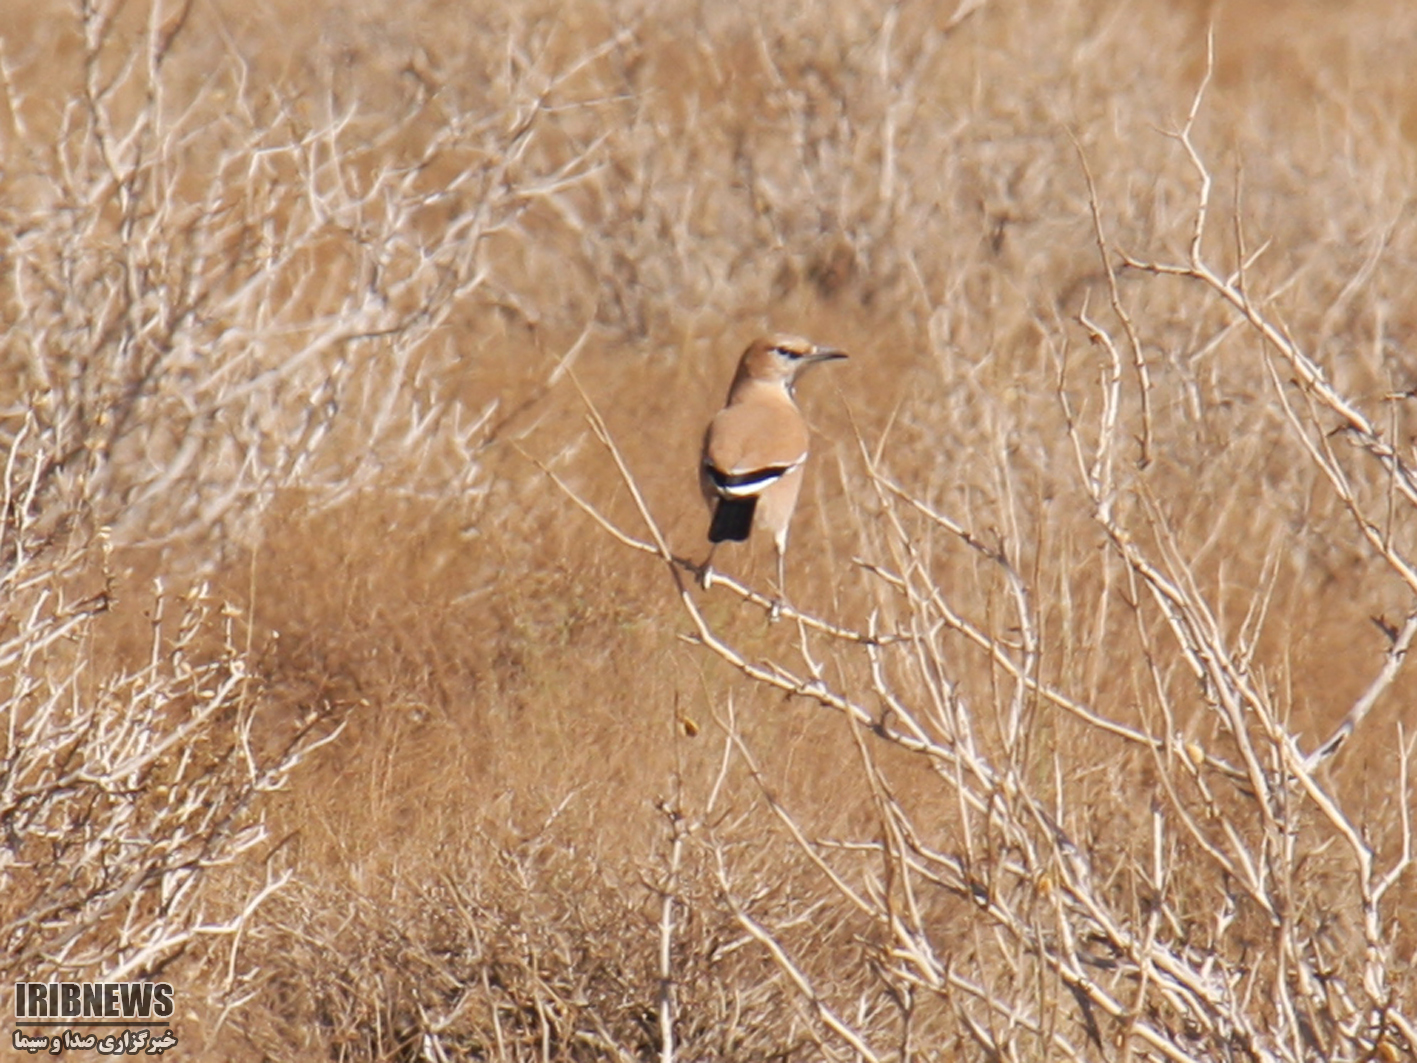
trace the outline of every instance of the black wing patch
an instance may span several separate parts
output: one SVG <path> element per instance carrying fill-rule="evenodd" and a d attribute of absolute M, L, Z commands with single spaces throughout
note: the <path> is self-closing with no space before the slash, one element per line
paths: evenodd
<path fill-rule="evenodd" d="M 794 468 L 794 465 L 768 467 L 739 474 L 725 473 L 706 461 L 705 469 L 717 492 L 723 497 L 740 499 L 753 498 Z"/>

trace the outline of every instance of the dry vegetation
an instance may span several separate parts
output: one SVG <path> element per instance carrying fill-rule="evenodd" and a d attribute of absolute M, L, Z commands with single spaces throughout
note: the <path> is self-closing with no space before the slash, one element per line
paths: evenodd
<path fill-rule="evenodd" d="M 1417 873 L 1410 868 L 1417 569 L 1417 320 L 1414 315 L 1417 11 L 1402 3 L 1129 4 L 1106 1 L 861 4 L 539 3 L 38 0 L 0 13 L 0 442 L 5 477 L 0 543 L 0 955 L 12 980 L 159 977 L 177 985 L 183 1059 L 1392 1061 L 1411 1058 L 1417 1038 Z M 699 435 L 746 340 L 765 328 L 796 330 L 855 354 L 802 389 L 817 441 L 789 558 L 790 609 L 768 624 L 766 544 L 719 553 L 729 578 L 704 593 L 686 577 L 706 527 L 693 472 Z"/>

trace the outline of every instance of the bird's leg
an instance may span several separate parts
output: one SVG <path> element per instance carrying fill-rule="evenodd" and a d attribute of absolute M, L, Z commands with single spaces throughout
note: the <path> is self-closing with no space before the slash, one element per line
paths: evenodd
<path fill-rule="evenodd" d="M 697 581 L 704 590 L 710 590 L 713 581 L 711 565 L 712 558 L 718 543 L 711 543 L 710 550 L 705 560 L 698 568 L 696 572 Z"/>
<path fill-rule="evenodd" d="M 777 595 L 772 604 L 769 616 L 770 622 L 777 622 L 780 618 L 783 604 L 786 598 L 785 591 L 785 550 L 779 547 L 777 551 Z"/>

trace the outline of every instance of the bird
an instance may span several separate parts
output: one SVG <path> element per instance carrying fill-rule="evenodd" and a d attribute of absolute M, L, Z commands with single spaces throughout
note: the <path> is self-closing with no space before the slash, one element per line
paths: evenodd
<path fill-rule="evenodd" d="M 813 365 L 849 357 L 841 349 L 816 344 L 799 336 L 777 333 L 754 340 L 742 354 L 723 408 L 712 418 L 705 433 L 700 468 L 700 487 L 713 513 L 708 533 L 710 552 L 699 572 L 704 586 L 710 585 L 712 554 L 721 541 L 746 541 L 755 523 L 771 534 L 777 554 L 778 583 L 773 615 L 778 615 L 785 592 L 785 556 L 789 526 L 799 495 L 809 447 L 809 429 L 794 399 L 794 387 L 801 374 Z"/>

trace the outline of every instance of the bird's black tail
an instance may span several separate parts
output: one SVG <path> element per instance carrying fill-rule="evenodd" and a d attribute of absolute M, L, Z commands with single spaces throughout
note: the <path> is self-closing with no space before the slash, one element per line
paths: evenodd
<path fill-rule="evenodd" d="M 717 503 L 709 531 L 708 539 L 713 543 L 724 541 L 744 541 L 748 539 L 757 502 L 756 495 L 740 499 L 721 498 Z"/>

